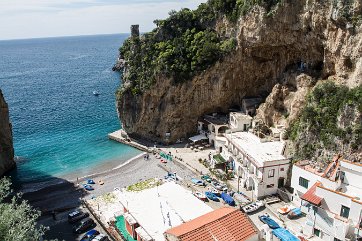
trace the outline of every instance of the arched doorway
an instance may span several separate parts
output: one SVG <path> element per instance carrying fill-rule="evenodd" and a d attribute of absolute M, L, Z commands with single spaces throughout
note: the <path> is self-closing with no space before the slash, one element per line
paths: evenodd
<path fill-rule="evenodd" d="M 223 136 L 221 135 L 225 134 L 226 130 L 230 129 L 229 128 L 228 126 L 222 126 L 218 128 L 217 133 L 218 136 Z"/>
<path fill-rule="evenodd" d="M 253 178 L 251 177 L 249 177 L 248 180 L 247 190 L 251 191 L 249 190 L 255 190 L 255 183 Z"/>
<path fill-rule="evenodd" d="M 242 179 L 246 178 L 245 177 L 245 173 L 244 169 L 240 166 L 238 168 L 238 176 Z"/>
<path fill-rule="evenodd" d="M 233 158 L 233 157 L 230 156 L 227 164 L 228 165 L 228 169 L 231 170 L 235 170 L 235 162 Z"/>

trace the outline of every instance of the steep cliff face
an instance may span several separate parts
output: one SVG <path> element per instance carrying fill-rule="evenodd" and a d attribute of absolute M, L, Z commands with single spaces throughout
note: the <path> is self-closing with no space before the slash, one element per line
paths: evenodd
<path fill-rule="evenodd" d="M 271 93 L 266 102 L 258 111 L 258 117 L 270 126 L 282 121 L 287 122 L 285 116 L 296 118 L 300 109 L 303 105 L 306 94 L 315 84 L 320 79 L 332 78 L 337 82 L 351 86 L 359 86 L 362 81 L 362 34 L 361 27 L 355 26 L 350 26 L 348 21 L 342 17 L 338 6 L 333 5 L 330 1 L 300 1 L 283 1 L 271 12 L 267 13 L 263 7 L 254 7 L 251 12 L 240 18 L 237 24 L 231 24 L 225 19 L 219 20 L 216 25 L 216 31 L 223 35 L 228 34 L 237 38 L 237 49 L 232 53 L 218 62 L 207 70 L 187 81 L 175 83 L 169 78 L 160 76 L 149 89 L 138 95 L 134 95 L 130 89 L 124 88 L 122 96 L 117 102 L 117 107 L 124 129 L 131 135 L 145 138 L 156 141 L 166 142 L 166 132 L 171 134 L 168 141 L 172 142 L 196 132 L 196 125 L 198 118 L 207 113 L 218 111 L 227 111 L 230 107 L 241 104 L 242 98 L 246 96 L 259 96 L 266 97 Z M 355 11 L 361 11 L 360 1 L 356 0 L 353 4 Z"/>
<path fill-rule="evenodd" d="M 14 156 L 13 144 L 12 135 L 12 130 L 11 125 L 9 119 L 9 112 L 7 103 L 6 103 L 1 90 L 0 88 L 0 177 L 6 172 L 15 167 Z"/>

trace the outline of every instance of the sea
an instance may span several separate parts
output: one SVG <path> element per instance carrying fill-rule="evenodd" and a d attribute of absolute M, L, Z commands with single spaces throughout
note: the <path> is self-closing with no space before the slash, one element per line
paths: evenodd
<path fill-rule="evenodd" d="M 52 180 L 61 180 L 66 177 L 71 178 L 82 177 L 121 165 L 142 152 L 131 147 L 109 140 L 107 134 L 121 128 L 115 106 L 115 92 L 121 83 L 120 74 L 110 70 L 118 56 L 118 49 L 129 35 L 125 34 L 108 35 L 84 36 L 0 41 L 0 86 L 8 104 L 13 130 L 14 147 L 17 163 L 17 169 L 11 173 L 14 182 L 19 184 L 30 183 L 42 183 Z M 94 96 L 93 91 L 99 92 L 99 96 Z"/>

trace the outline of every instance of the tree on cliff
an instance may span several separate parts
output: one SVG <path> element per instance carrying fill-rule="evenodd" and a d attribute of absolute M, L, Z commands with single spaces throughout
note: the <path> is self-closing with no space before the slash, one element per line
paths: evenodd
<path fill-rule="evenodd" d="M 38 240 L 42 237 L 46 230 L 46 227 L 43 226 L 37 227 L 36 222 L 37 218 L 40 216 L 40 212 L 33 209 L 25 200 L 21 200 L 20 194 L 12 195 L 13 193 L 10 187 L 11 183 L 8 178 L 2 178 L 0 181 L 0 240 L 13 241 L 23 240 L 24 241 L 31 241 Z"/>

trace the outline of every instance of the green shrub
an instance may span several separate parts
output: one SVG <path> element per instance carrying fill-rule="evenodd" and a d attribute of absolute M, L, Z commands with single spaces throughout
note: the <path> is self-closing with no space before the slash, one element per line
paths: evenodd
<path fill-rule="evenodd" d="M 317 86 L 308 96 L 306 105 L 302 111 L 300 117 L 292 123 L 286 133 L 288 138 L 295 142 L 296 152 L 296 156 L 303 158 L 311 158 L 315 151 L 320 148 L 334 150 L 339 148 L 336 144 L 336 140 L 340 140 L 341 142 L 346 144 L 350 143 L 353 149 L 357 149 L 362 142 L 362 137 L 361 133 L 362 129 L 361 119 L 351 126 L 344 128 L 338 127 L 338 118 L 343 110 L 349 107 L 355 108 L 358 112 L 362 113 L 362 85 L 353 89 L 349 89 L 345 86 L 340 86 L 336 85 L 332 82 L 327 82 Z"/>
<path fill-rule="evenodd" d="M 219 36 L 214 29 L 215 21 L 225 16 L 233 23 L 239 18 L 240 14 L 246 14 L 251 8 L 257 4 L 261 4 L 268 8 L 280 0 L 210 0 L 206 3 L 200 4 L 197 10 L 183 9 L 177 12 L 171 11 L 168 18 L 164 20 L 155 20 L 154 22 L 157 26 L 154 30 L 139 37 L 131 37 L 125 41 L 119 50 L 121 55 L 126 61 L 126 67 L 127 71 L 123 78 L 131 84 L 128 87 L 134 95 L 138 95 L 153 85 L 158 76 L 166 76 L 172 78 L 176 83 L 190 79 L 196 74 L 208 68 L 220 59 L 235 50 L 237 43 L 236 39 L 227 37 Z"/>

